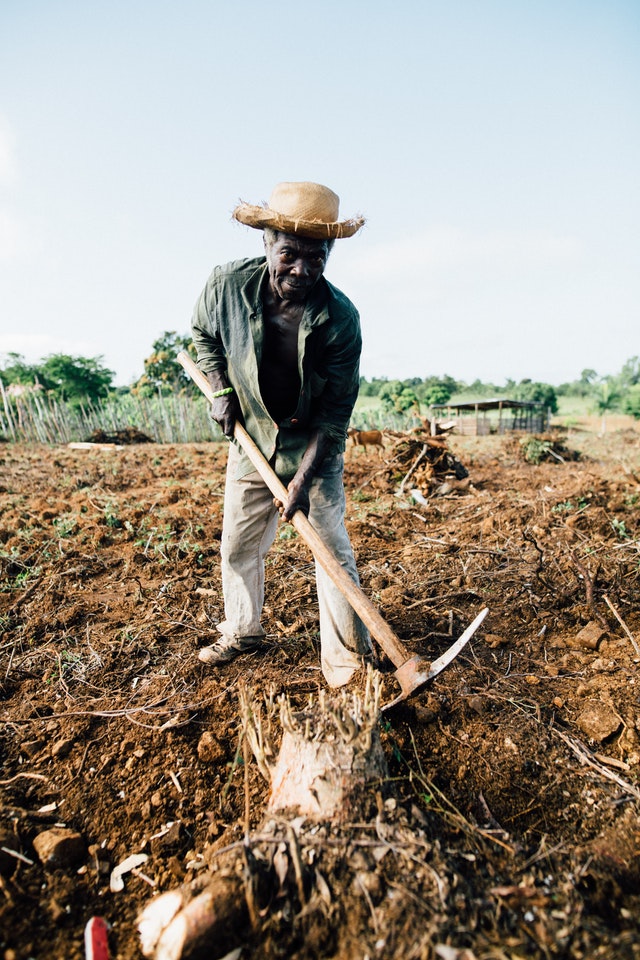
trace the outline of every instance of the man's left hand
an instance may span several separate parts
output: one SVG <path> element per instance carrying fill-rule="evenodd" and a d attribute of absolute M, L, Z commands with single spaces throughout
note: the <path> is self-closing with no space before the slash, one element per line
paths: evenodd
<path fill-rule="evenodd" d="M 309 497 L 309 493 L 306 485 L 295 477 L 288 485 L 288 496 L 286 504 L 276 499 L 274 502 L 284 520 L 289 521 L 298 510 L 302 511 L 307 517 L 310 509 Z"/>

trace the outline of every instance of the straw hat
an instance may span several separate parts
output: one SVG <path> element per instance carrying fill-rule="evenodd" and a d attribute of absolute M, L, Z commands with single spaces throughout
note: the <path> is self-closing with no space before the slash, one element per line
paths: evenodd
<path fill-rule="evenodd" d="M 361 216 L 338 222 L 339 208 L 339 197 L 326 186 L 309 182 L 284 182 L 275 186 L 267 205 L 253 205 L 243 202 L 234 209 L 232 216 L 241 223 L 260 229 L 267 227 L 283 232 L 313 239 L 333 239 L 350 237 L 363 226 L 365 219 Z"/>

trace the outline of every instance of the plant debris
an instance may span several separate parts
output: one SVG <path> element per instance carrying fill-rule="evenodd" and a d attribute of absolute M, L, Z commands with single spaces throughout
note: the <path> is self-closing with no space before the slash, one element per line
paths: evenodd
<path fill-rule="evenodd" d="M 96 444 L 107 444 L 128 445 L 154 443 L 154 439 L 150 437 L 135 427 L 130 426 L 125 428 L 110 431 L 102 429 L 95 429 L 89 436 L 85 438 L 85 442 Z"/>

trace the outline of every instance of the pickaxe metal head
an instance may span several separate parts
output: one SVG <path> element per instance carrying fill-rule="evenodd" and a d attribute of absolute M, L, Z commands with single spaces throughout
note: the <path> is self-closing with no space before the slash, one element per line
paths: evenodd
<path fill-rule="evenodd" d="M 446 668 L 458 655 L 472 637 L 488 613 L 488 608 L 484 608 L 477 616 L 455 643 L 437 659 L 430 663 L 420 656 L 414 656 L 401 665 L 393 674 L 400 685 L 402 693 L 381 709 L 386 710 L 407 698 Z"/>

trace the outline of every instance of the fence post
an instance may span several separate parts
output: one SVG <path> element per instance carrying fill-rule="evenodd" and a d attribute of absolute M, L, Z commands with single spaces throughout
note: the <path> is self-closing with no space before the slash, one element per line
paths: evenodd
<path fill-rule="evenodd" d="M 2 379 L 0 377 L 0 391 L 2 394 L 4 408 L 7 420 L 8 428 L 14 441 L 17 439 L 16 432 L 8 399 Z"/>

